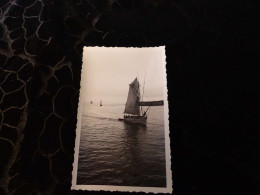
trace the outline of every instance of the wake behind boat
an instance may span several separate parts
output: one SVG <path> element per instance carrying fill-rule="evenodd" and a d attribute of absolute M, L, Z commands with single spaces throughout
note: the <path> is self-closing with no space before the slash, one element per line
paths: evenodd
<path fill-rule="evenodd" d="M 163 100 L 157 101 L 146 101 L 144 102 L 139 100 L 141 99 L 140 92 L 140 86 L 139 82 L 137 78 L 135 78 L 135 80 L 130 84 L 129 85 L 129 90 L 127 100 L 125 107 L 124 114 L 124 118 L 119 118 L 118 120 L 130 123 L 142 124 L 146 124 L 147 122 L 147 113 L 151 105 L 152 106 L 163 106 L 164 103 Z M 148 106 L 148 108 L 144 111 L 143 112 L 142 106 Z"/>

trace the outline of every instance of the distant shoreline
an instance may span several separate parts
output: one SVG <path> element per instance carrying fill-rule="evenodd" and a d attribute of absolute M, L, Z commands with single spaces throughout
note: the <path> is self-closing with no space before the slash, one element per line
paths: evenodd
<path fill-rule="evenodd" d="M 117 103 L 102 103 L 102 106 L 125 106 L 125 103 L 115 104 Z M 92 103 L 86 103 L 85 101 L 84 105 L 95 105 L 99 106 L 101 104 L 98 102 L 94 103 L 90 104 Z"/>

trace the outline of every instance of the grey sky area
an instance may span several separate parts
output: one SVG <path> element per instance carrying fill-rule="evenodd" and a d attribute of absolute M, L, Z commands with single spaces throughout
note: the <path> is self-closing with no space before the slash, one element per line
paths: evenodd
<path fill-rule="evenodd" d="M 159 100 L 163 99 L 163 71 L 165 66 L 163 56 L 164 49 L 162 47 L 150 48 L 122 48 L 90 47 L 85 47 L 83 54 L 82 83 L 81 81 L 81 95 L 85 103 L 89 103 L 91 101 L 98 103 L 102 100 L 103 104 L 124 104 L 127 98 L 129 85 L 137 76 L 141 86 L 141 96 L 143 93 L 143 85 L 145 80 L 143 100 Z"/>

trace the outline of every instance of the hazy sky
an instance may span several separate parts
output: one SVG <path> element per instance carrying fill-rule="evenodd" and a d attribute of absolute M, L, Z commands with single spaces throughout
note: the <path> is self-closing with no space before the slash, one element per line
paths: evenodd
<path fill-rule="evenodd" d="M 141 86 L 141 96 L 143 93 L 142 91 L 145 78 L 144 95 L 143 100 L 159 100 L 163 99 L 163 71 L 165 71 L 162 67 L 166 65 L 162 63 L 165 60 L 161 58 L 165 57 L 162 55 L 164 51 L 163 47 L 149 48 L 128 48 L 84 47 L 83 60 L 81 90 L 83 101 L 89 103 L 91 100 L 95 103 L 99 103 L 101 99 L 104 104 L 124 104 L 126 101 L 128 93 L 129 85 L 137 76 Z"/>

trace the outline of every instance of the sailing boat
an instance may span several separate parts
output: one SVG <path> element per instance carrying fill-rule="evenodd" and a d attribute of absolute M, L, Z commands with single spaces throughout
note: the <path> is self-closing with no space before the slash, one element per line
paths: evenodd
<path fill-rule="evenodd" d="M 102 99 L 100 102 L 100 108 L 102 105 Z"/>
<path fill-rule="evenodd" d="M 122 119 L 118 119 L 120 120 L 131 123 L 144 124 L 146 124 L 147 120 L 147 111 L 149 110 L 150 106 L 162 106 L 164 102 L 162 101 L 164 100 L 156 101 L 149 101 L 143 102 L 145 101 L 140 101 L 141 97 L 140 94 L 140 86 L 139 82 L 137 78 L 135 78 L 133 82 L 130 84 L 129 85 L 129 90 L 127 100 L 125 107 L 124 114 L 124 118 Z M 141 110 L 142 106 L 148 106 L 148 108 L 144 111 Z"/>

